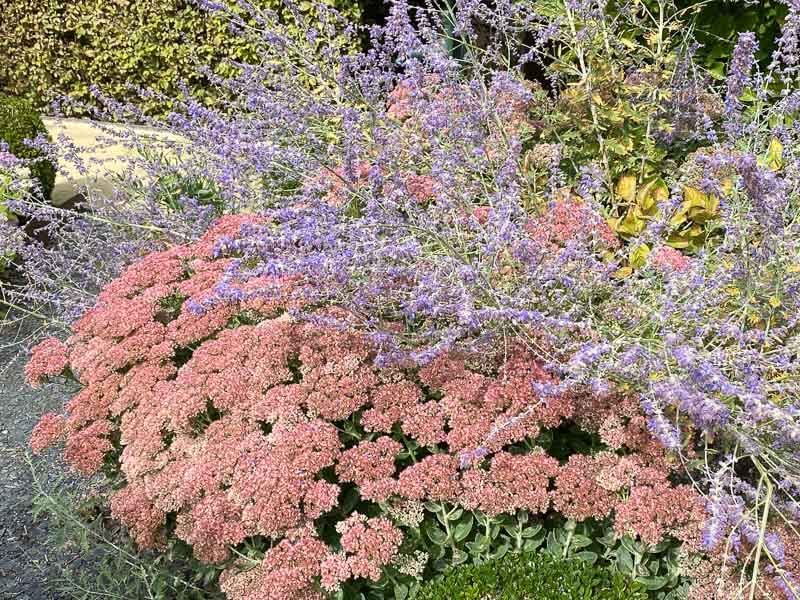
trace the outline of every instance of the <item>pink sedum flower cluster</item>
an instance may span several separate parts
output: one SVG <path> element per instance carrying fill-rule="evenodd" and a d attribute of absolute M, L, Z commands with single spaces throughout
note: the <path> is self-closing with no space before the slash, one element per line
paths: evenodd
<path fill-rule="evenodd" d="M 655 250 L 650 261 L 653 267 L 658 271 L 665 274 L 674 273 L 683 273 L 690 269 L 691 263 L 691 259 L 676 249 L 666 246 L 662 246 Z"/>
<path fill-rule="evenodd" d="M 255 565 L 241 565 L 241 568 L 232 569 L 221 576 L 221 589 L 230 598 L 239 598 L 249 600 L 273 600 L 277 599 L 298 600 L 322 600 L 326 597 L 312 585 L 312 581 L 320 575 L 324 561 L 328 558 L 328 550 L 325 544 L 307 531 L 302 531 L 288 536 L 267 552 L 262 562 Z"/>
<path fill-rule="evenodd" d="M 30 443 L 31 448 L 34 453 L 38 453 L 50 446 L 62 438 L 65 432 L 65 428 L 66 424 L 63 416 L 53 413 L 47 413 L 41 417 L 31 434 Z"/>
<path fill-rule="evenodd" d="M 34 349 L 25 369 L 26 380 L 31 387 L 38 388 L 49 377 L 53 377 L 62 373 L 67 366 L 69 361 L 68 357 L 67 348 L 61 341 L 55 338 L 49 338 L 37 345 Z"/>
<path fill-rule="evenodd" d="M 321 186 L 325 191 L 323 199 L 327 204 L 336 207 L 341 207 L 346 205 L 366 187 L 370 185 L 371 176 L 375 174 L 381 181 L 386 175 L 385 169 L 364 161 L 355 165 L 349 173 L 344 167 L 338 167 L 330 171 L 324 171 L 315 179 L 314 184 Z M 435 197 L 435 180 L 429 175 L 419 174 L 411 172 L 402 172 L 397 181 L 389 180 L 383 182 L 382 190 L 386 195 L 398 191 L 406 191 L 422 205 Z"/>
<path fill-rule="evenodd" d="M 345 520 L 338 523 L 336 529 L 341 536 L 342 553 L 330 554 L 322 564 L 322 587 L 329 591 L 338 589 L 340 583 L 354 577 L 358 577 L 378 582 L 381 577 L 381 568 L 390 563 L 396 557 L 403 538 L 402 532 L 389 520 L 383 517 L 369 518 L 356 512 Z"/>
<path fill-rule="evenodd" d="M 577 240 L 592 240 L 602 247 L 608 249 L 617 249 L 620 245 L 619 239 L 605 220 L 587 204 L 579 198 L 567 195 L 554 200 L 549 210 L 543 215 L 530 221 L 526 227 L 531 237 L 545 248 L 555 249 L 566 245 Z"/>
<path fill-rule="evenodd" d="M 111 499 L 111 510 L 142 547 L 162 547 L 170 534 L 191 545 L 198 560 L 226 565 L 220 585 L 231 600 L 309 600 L 352 579 L 378 580 L 402 549 L 408 524 L 387 515 L 373 518 L 352 510 L 341 515 L 342 494 L 355 487 L 362 503 L 444 502 L 492 516 L 524 510 L 536 515 L 555 510 L 575 520 L 612 517 L 617 531 L 655 544 L 666 535 L 695 541 L 702 519 L 702 503 L 690 489 L 669 484 L 670 466 L 629 398 L 568 394 L 543 399 L 534 392 L 534 383 L 555 383 L 534 357 L 520 345 L 501 357 L 443 355 L 421 369 L 375 367 L 372 347 L 358 334 L 290 318 L 286 310 L 294 307 L 281 297 L 216 304 L 199 316 L 188 308 L 208 298 L 231 259 L 216 259 L 213 248 L 255 217 L 223 217 L 199 242 L 148 255 L 103 290 L 96 306 L 74 325 L 74 335 L 63 343 L 50 340 L 35 349 L 27 375 L 33 384 L 68 370 L 84 387 L 68 404 L 65 415 L 45 415 L 35 429 L 30 444 L 38 451 L 64 437 L 66 461 L 87 475 L 110 463 L 127 482 Z M 594 456 L 574 455 L 563 465 L 539 448 L 520 452 L 519 445 L 569 420 L 599 434 L 611 450 Z M 247 561 L 235 558 L 229 549 L 254 539 L 270 541 L 262 556 Z M 319 523 L 335 514 L 337 541 L 323 540 Z M 292 290 L 298 281 L 264 278 L 249 285 L 271 285 L 277 290 Z M 418 460 L 407 461 L 407 443 L 417 447 Z"/>

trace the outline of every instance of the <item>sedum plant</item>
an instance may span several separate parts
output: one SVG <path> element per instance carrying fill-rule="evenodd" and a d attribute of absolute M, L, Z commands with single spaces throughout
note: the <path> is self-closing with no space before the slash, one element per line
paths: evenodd
<path fill-rule="evenodd" d="M 602 521 L 618 535 L 641 539 L 645 546 L 699 545 L 704 513 L 701 497 L 680 480 L 675 464 L 647 433 L 645 419 L 632 399 L 567 393 L 544 404 L 531 387 L 551 381 L 534 356 L 519 346 L 491 355 L 451 353 L 424 367 L 376 367 L 374 347 L 364 335 L 329 324 L 339 311 L 320 307 L 313 322 L 293 320 L 295 278 L 265 275 L 251 286 L 276 290 L 274 298 L 236 301 L 198 314 L 191 308 L 212 295 L 217 278 L 232 263 L 217 252 L 261 220 L 253 217 L 225 217 L 196 243 L 150 254 L 104 288 L 96 305 L 75 323 L 66 344 L 52 337 L 36 347 L 25 371 L 32 386 L 62 374 L 82 385 L 63 414 L 45 414 L 30 439 L 35 452 L 63 439 L 65 460 L 84 475 L 104 472 L 112 481 L 111 514 L 125 524 L 140 547 L 162 549 L 188 544 L 195 558 L 218 569 L 221 589 L 229 599 L 355 598 L 411 598 L 424 578 L 452 566 L 545 547 L 554 554 L 612 566 L 621 550 L 592 552 L 593 540 L 576 530 L 578 522 Z M 576 438 L 592 439 L 585 454 L 573 453 L 563 465 L 546 450 L 569 422 Z M 628 573 L 657 590 L 669 582 L 655 568 Z M 474 442 L 492 437 L 480 452 L 473 451 Z M 497 432 L 510 418 L 516 423 Z"/>

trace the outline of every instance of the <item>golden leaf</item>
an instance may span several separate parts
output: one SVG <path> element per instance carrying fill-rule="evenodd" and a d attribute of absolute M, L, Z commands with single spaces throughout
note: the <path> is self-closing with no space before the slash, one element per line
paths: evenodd
<path fill-rule="evenodd" d="M 685 237 L 687 236 L 672 234 L 668 239 L 667 244 L 671 247 L 678 249 L 684 249 L 690 247 L 690 241 Z"/>
<path fill-rule="evenodd" d="M 722 189 L 727 196 L 732 191 L 733 187 L 733 181 L 731 177 L 726 177 L 722 179 L 721 184 Z"/>
<path fill-rule="evenodd" d="M 701 191 L 692 187 L 688 186 L 683 189 L 684 206 L 687 208 L 697 207 L 704 208 L 707 206 L 708 199 L 708 195 Z"/>
<path fill-rule="evenodd" d="M 616 185 L 616 194 L 628 203 L 633 203 L 636 195 L 636 190 L 637 186 L 636 177 L 632 175 L 623 175 L 618 181 Z"/>
<path fill-rule="evenodd" d="M 629 262 L 632 268 L 637 269 L 642 267 L 646 264 L 647 258 L 650 252 L 650 247 L 646 244 L 641 244 L 632 251 L 629 256 Z"/>
<path fill-rule="evenodd" d="M 747 321 L 751 326 L 755 326 L 759 325 L 762 321 L 759 314 L 757 313 L 751 313 L 747 315 Z"/>
<path fill-rule="evenodd" d="M 638 190 L 637 197 L 637 202 L 645 214 L 651 215 L 655 213 L 658 203 L 669 199 L 669 190 L 665 182 L 659 176 L 648 181 Z"/>
<path fill-rule="evenodd" d="M 784 148 L 782 143 L 775 137 L 773 137 L 768 148 L 766 159 L 767 165 L 771 170 L 776 171 L 780 170 L 783 165 L 783 152 Z"/>
<path fill-rule="evenodd" d="M 701 237 L 703 234 L 703 227 L 699 224 L 693 224 L 686 233 L 691 237 Z"/>
<path fill-rule="evenodd" d="M 687 209 L 681 209 L 673 215 L 670 221 L 670 225 L 675 228 L 678 227 L 687 221 L 688 213 Z"/>

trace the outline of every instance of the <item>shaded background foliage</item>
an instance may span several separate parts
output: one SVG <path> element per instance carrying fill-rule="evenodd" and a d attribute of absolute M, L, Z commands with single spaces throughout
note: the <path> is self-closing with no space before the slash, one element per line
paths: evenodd
<path fill-rule="evenodd" d="M 774 46 L 773 42 L 778 36 L 781 24 L 787 13 L 786 5 L 778 0 L 760 0 L 756 2 L 733 2 L 729 0 L 716 0 L 700 8 L 696 20 L 696 37 L 703 46 L 699 51 L 698 55 L 703 64 L 714 74 L 721 77 L 724 73 L 724 66 L 730 58 L 739 32 L 748 31 L 755 33 L 759 43 L 759 50 L 756 56 L 763 67 L 769 63 Z M 682 0 L 676 3 L 681 7 L 688 7 L 696 2 L 689 0 Z"/>

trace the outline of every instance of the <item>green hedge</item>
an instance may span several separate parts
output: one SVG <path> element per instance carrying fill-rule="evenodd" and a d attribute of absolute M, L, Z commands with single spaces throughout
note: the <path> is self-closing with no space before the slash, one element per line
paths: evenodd
<path fill-rule="evenodd" d="M 172 97 L 181 94 L 176 82 L 185 78 L 191 91 L 213 104 L 213 93 L 204 77 L 197 72 L 198 65 L 208 65 L 224 76 L 232 73 L 223 64 L 226 59 L 254 62 L 258 55 L 257 47 L 232 34 L 225 19 L 208 13 L 187 0 L 3 0 L 0 12 L 0 90 L 12 95 L 27 97 L 41 107 L 66 94 L 85 102 L 92 102 L 90 88 L 92 84 L 119 100 L 134 100 L 149 114 L 165 113 L 170 107 L 169 103 L 154 98 L 141 101 L 129 85 L 157 91 Z M 326 4 L 334 6 L 350 19 L 358 19 L 360 14 L 359 2 L 352 0 L 326 0 Z M 283 5 L 281 0 L 256 0 L 255 4 L 275 9 Z M 313 19 L 315 10 L 312 2 L 299 2 L 300 8 Z"/>
<path fill-rule="evenodd" d="M 39 151 L 31 148 L 24 143 L 24 139 L 34 139 L 40 134 L 47 136 L 47 131 L 37 110 L 27 100 L 0 95 L 0 141 L 7 143 L 10 152 L 19 158 L 26 159 L 36 159 L 42 156 Z M 53 188 L 55 177 L 55 169 L 52 163 L 46 160 L 39 160 L 30 166 L 31 173 L 38 182 L 44 198 L 49 198 Z"/>
<path fill-rule="evenodd" d="M 414 600 L 647 600 L 647 594 L 639 584 L 632 582 L 619 573 L 593 565 L 581 560 L 557 560 L 547 553 L 507 554 L 502 558 L 477 565 L 465 565 L 447 572 L 443 576 L 424 585 L 416 596 Z"/>

